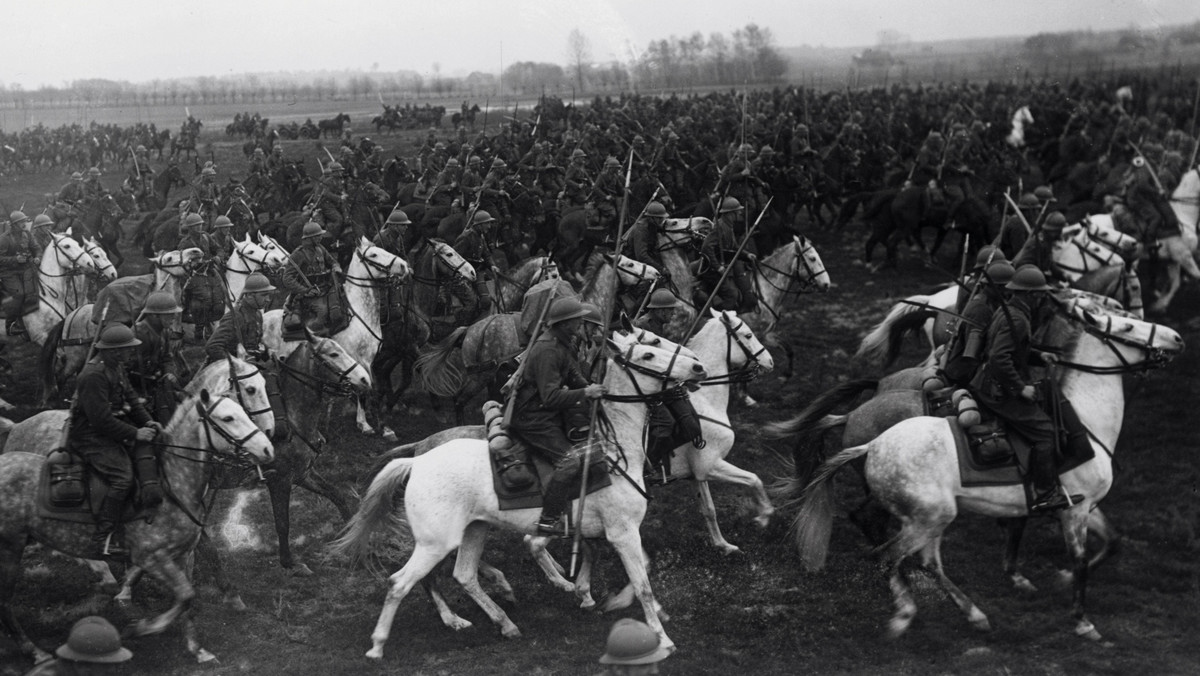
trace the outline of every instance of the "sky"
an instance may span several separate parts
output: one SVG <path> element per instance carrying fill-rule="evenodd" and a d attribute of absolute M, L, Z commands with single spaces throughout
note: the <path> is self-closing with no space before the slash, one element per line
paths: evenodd
<path fill-rule="evenodd" d="M 1019 36 L 1071 30 L 1152 29 L 1200 21 L 1200 0 L 857 0 L 351 0 L 97 0 L 36 0 L 5 4 L 6 36 L 0 43 L 0 78 L 6 86 L 17 82 L 28 89 L 88 78 L 133 81 L 255 72 L 339 70 L 411 70 L 423 74 L 464 75 L 472 71 L 495 73 L 517 61 L 569 62 L 567 35 L 577 27 L 588 40 L 592 61 L 632 60 L 654 39 L 693 34 L 729 33 L 752 22 L 771 30 L 777 46 L 871 47 L 883 30 L 896 31 L 918 41 L 981 37 Z"/>

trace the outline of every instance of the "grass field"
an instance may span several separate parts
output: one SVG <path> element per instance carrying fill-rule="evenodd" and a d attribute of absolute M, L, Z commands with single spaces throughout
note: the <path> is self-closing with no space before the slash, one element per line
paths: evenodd
<path fill-rule="evenodd" d="M 1106 641 L 1089 643 L 1071 635 L 1070 592 L 1055 585 L 1057 567 L 1066 561 L 1057 527 L 1049 520 L 1034 521 L 1026 535 L 1025 569 L 1041 592 L 1019 596 L 1000 572 L 1003 535 L 992 520 L 966 514 L 948 529 L 943 548 L 947 573 L 989 614 L 994 630 L 975 633 L 932 583 L 916 585 L 921 611 L 908 635 L 892 643 L 881 638 L 892 608 L 886 581 L 854 526 L 841 517 L 836 521 L 830 565 L 822 574 L 803 574 L 785 531 L 791 514 L 780 513 L 766 532 L 752 526 L 748 495 L 719 484 L 712 488 L 723 531 L 744 553 L 725 558 L 708 545 L 692 484 L 680 481 L 656 491 L 642 532 L 653 563 L 651 583 L 671 619 L 666 628 L 680 649 L 663 664 L 663 673 L 1067 674 L 1194 673 L 1200 660 L 1194 629 L 1200 622 L 1200 517 L 1195 410 L 1200 388 L 1200 360 L 1194 348 L 1145 379 L 1129 378 L 1117 481 L 1103 508 L 1127 540 L 1123 553 L 1092 576 L 1089 612 Z M 210 586 L 201 586 L 198 621 L 203 643 L 221 662 L 200 667 L 190 662 L 177 629 L 134 641 L 130 674 L 181 676 L 195 674 L 594 674 L 608 628 L 616 618 L 581 612 L 571 598 L 549 588 L 512 534 L 494 533 L 486 559 L 506 572 L 517 591 L 518 605 L 505 608 L 524 634 L 517 640 L 503 640 L 480 610 L 448 580 L 449 603 L 476 626 L 456 634 L 443 626 L 425 595 L 413 592 L 401 605 L 384 661 L 377 664 L 363 657 L 386 590 L 385 579 L 322 557 L 323 546 L 339 526 L 335 509 L 302 491 L 294 495 L 292 535 L 297 552 L 317 571 L 314 578 L 290 577 L 278 567 L 265 490 L 224 492 L 209 526 L 223 549 L 228 573 L 240 587 L 249 610 L 239 614 L 224 608 Z M 942 278 L 908 258 L 898 271 L 872 276 L 857 261 L 865 234 L 858 225 L 843 232 L 810 232 L 835 284 L 828 294 L 800 297 L 783 323 L 783 335 L 798 350 L 798 375 L 783 383 L 773 373 L 750 385 L 761 406 L 730 412 L 739 437 L 729 460 L 768 479 L 783 471 L 775 453 L 788 453 L 787 444 L 762 441 L 761 424 L 786 417 L 821 391 L 864 372 L 848 359 L 859 338 L 898 298 L 932 288 Z M 84 568 L 40 550 L 29 550 L 15 610 L 43 649 L 59 644 L 77 617 L 97 611 L 119 622 L 128 618 L 94 591 Z M 371 455 L 389 445 L 355 433 L 348 409 L 338 407 L 326 436 L 335 441 L 317 465 L 326 476 L 348 486 L 365 487 L 375 466 Z M 0 394 L 19 405 L 16 419 L 32 414 L 34 346 L 14 344 L 4 355 L 16 366 Z M 428 408 L 424 394 L 411 393 L 390 421 L 404 442 L 451 425 Z M 6 177 L 0 195 L 4 205 L 30 204 L 65 180 L 60 174 Z M 1198 286 L 1183 289 L 1165 323 L 1182 331 L 1192 345 L 1200 338 Z M 242 172 L 239 145 L 209 131 L 221 173 Z M 138 588 L 135 616 L 163 610 L 168 597 L 151 582 Z M 624 584 L 620 567 L 610 550 L 604 554 L 596 586 L 611 590 Z M 0 675 L 18 674 L 29 665 L 0 637 Z M 848 474 L 838 485 L 842 505 L 854 505 L 862 492 Z M 315 143 L 290 142 L 286 153 L 315 165 Z M 382 141 L 392 148 L 415 148 L 419 133 Z M 921 357 L 919 346 L 909 345 L 901 362 L 913 363 Z M 640 610 L 616 615 L 641 618 Z"/>

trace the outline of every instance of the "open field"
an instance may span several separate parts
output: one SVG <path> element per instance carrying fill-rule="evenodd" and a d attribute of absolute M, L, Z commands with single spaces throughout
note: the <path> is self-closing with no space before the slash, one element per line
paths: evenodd
<path fill-rule="evenodd" d="M 1194 413 L 1200 398 L 1200 286 L 1193 283 L 1180 292 L 1169 316 L 1159 320 L 1183 332 L 1190 350 L 1146 379 L 1128 378 L 1126 423 L 1117 452 L 1120 471 L 1103 509 L 1126 538 L 1124 552 L 1092 576 L 1089 613 L 1106 641 L 1092 644 L 1071 635 L 1070 592 L 1055 585 L 1057 567 L 1066 561 L 1057 527 L 1047 519 L 1033 523 L 1025 537 L 1026 572 L 1042 592 L 1030 597 L 1016 594 L 1000 571 L 1003 535 L 992 520 L 964 514 L 948 530 L 943 549 L 947 573 L 989 614 L 994 630 L 977 634 L 928 579 L 916 576 L 920 613 L 908 635 L 892 643 L 881 638 L 892 600 L 881 570 L 867 556 L 865 541 L 844 517 L 835 522 L 833 550 L 826 572 L 803 574 L 785 531 L 791 514 L 780 513 L 766 532 L 754 529 L 747 495 L 726 485 L 712 487 L 725 536 L 745 552 L 726 558 L 709 546 L 691 483 L 678 482 L 656 490 L 642 531 L 653 565 L 650 582 L 671 619 L 666 628 L 680 649 L 662 665 L 666 674 L 796 673 L 932 674 L 1195 674 L 1200 656 L 1193 629 L 1200 624 L 1200 470 Z M 178 630 L 134 641 L 130 675 L 181 676 L 195 674 L 593 674 L 612 617 L 583 613 L 569 597 L 549 588 L 515 536 L 495 532 L 486 559 L 509 574 L 519 603 L 506 609 L 524 636 L 503 640 L 478 608 L 450 581 L 445 586 L 451 606 L 476 626 L 456 634 L 442 625 L 425 595 L 415 591 L 401 604 L 382 664 L 363 657 L 386 590 L 384 579 L 322 557 L 323 545 L 339 527 L 335 509 L 305 492 L 294 493 L 292 534 L 296 551 L 317 572 L 314 578 L 290 577 L 279 568 L 265 489 L 223 493 L 209 527 L 226 555 L 227 572 L 241 589 L 249 610 L 239 614 L 222 607 L 212 587 L 201 587 L 198 621 L 202 642 L 221 662 L 201 667 L 189 662 Z M 857 261 L 865 233 L 855 224 L 845 232 L 810 232 L 835 284 L 828 294 L 800 297 L 782 327 L 798 353 L 797 376 L 783 383 L 772 373 L 749 386 L 761 406 L 730 412 L 739 436 L 730 461 L 767 479 L 784 471 L 775 454 L 790 452 L 787 444 L 763 441 L 757 431 L 764 422 L 787 417 L 821 391 L 864 372 L 848 359 L 860 336 L 898 298 L 928 289 L 944 280 L 912 259 L 902 260 L 900 271 L 871 276 Z M 128 618 L 92 589 L 86 569 L 39 549 L 29 551 L 15 610 L 43 649 L 61 643 L 75 618 L 97 611 L 118 622 Z M 338 408 L 327 436 L 335 442 L 317 464 L 327 478 L 363 489 L 373 474 L 375 454 L 389 445 L 357 435 L 347 409 Z M 35 347 L 25 343 L 5 351 L 16 371 L 0 379 L 0 395 L 18 405 L 17 419 L 33 414 Z M 424 394 L 411 393 L 390 422 L 405 442 L 451 425 L 429 410 Z M 65 180 L 62 175 L 39 174 L 4 178 L 0 193 L 5 208 L 37 201 Z M 222 176 L 244 171 L 239 144 L 225 139 L 215 114 L 200 114 Z M 142 617 L 165 608 L 166 594 L 147 581 L 138 590 L 135 614 Z M 604 552 L 595 587 L 614 590 L 625 583 L 616 557 Z M 19 674 L 29 665 L 0 637 L 0 676 Z M 390 150 L 409 156 L 423 133 L 413 132 L 382 141 Z M 316 170 L 314 142 L 286 142 L 287 155 L 308 158 L 310 173 Z M 841 505 L 855 505 L 862 492 L 848 473 L 840 482 Z M 910 344 L 901 363 L 914 363 L 923 355 Z M 307 106 L 300 119 L 333 111 Z M 563 562 L 569 554 L 561 545 L 554 553 Z M 616 615 L 641 618 L 640 609 Z"/>

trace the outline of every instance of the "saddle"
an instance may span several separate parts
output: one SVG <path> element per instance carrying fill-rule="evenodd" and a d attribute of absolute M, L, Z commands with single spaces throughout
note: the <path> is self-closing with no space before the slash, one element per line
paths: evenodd
<path fill-rule="evenodd" d="M 502 426 L 503 411 L 500 402 L 488 401 L 483 406 L 486 433 L 493 475 L 493 483 L 501 511 L 542 508 L 542 488 L 548 483 L 554 472 L 553 465 L 534 454 L 522 443 L 508 435 Z M 611 484 L 611 473 L 607 458 L 602 455 L 588 465 L 587 494 L 592 493 Z M 570 495 L 578 495 L 581 477 L 577 477 L 572 483 Z"/>
<path fill-rule="evenodd" d="M 59 450 L 50 453 L 39 474 L 36 504 L 37 516 L 44 519 L 86 524 L 95 524 L 100 507 L 109 491 L 108 485 L 79 458 L 70 452 Z M 126 502 L 121 519 L 121 524 L 144 518 L 149 519 L 155 511 L 140 509 L 141 490 L 140 483 L 135 480 L 131 498 Z"/>
<path fill-rule="evenodd" d="M 284 341 L 298 341 L 307 339 L 304 333 L 305 326 L 315 335 L 322 337 L 330 337 L 347 328 L 350 322 L 350 316 L 345 310 L 346 305 L 340 286 L 334 285 L 326 295 L 314 297 L 296 297 L 285 311 L 282 328 Z"/>

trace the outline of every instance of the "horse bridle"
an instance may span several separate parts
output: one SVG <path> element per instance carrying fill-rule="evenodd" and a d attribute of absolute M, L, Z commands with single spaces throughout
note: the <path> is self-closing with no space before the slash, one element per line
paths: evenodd
<path fill-rule="evenodd" d="M 336 380 L 332 382 L 316 377 L 289 365 L 283 361 L 279 362 L 280 370 L 303 385 L 312 389 L 318 393 L 339 396 L 349 395 L 354 391 L 348 376 L 359 366 L 357 362 L 353 363 L 345 369 L 341 371 L 327 361 L 318 348 L 309 345 L 318 364 L 334 375 Z M 321 338 L 322 343 L 332 339 Z"/>
<path fill-rule="evenodd" d="M 260 375 L 260 370 L 256 367 L 247 363 L 251 368 L 250 372 L 242 374 L 238 373 L 232 356 L 228 354 L 226 356 L 229 371 L 228 378 L 230 390 L 236 394 L 237 402 L 246 412 L 251 418 L 263 414 L 273 414 L 273 410 L 268 399 L 266 408 L 255 410 L 250 409 L 243 394 L 243 387 L 241 381 Z"/>
<path fill-rule="evenodd" d="M 737 326 L 733 325 L 725 313 L 721 313 L 720 321 L 726 332 L 726 365 L 732 365 L 733 346 L 736 344 L 742 351 L 747 360 L 746 364 L 736 370 L 732 370 L 723 376 L 715 376 L 698 382 L 701 386 L 744 382 L 748 382 L 758 376 L 762 369 L 757 358 L 768 351 L 766 347 L 762 346 L 755 352 L 742 341 L 739 331 L 747 325 L 739 317 Z"/>
<path fill-rule="evenodd" d="M 796 256 L 789 271 L 782 270 L 771 265 L 762 259 L 757 260 L 755 264 L 784 276 L 787 281 L 783 287 L 776 286 L 768 277 L 763 276 L 764 281 L 774 288 L 784 293 L 809 293 L 817 288 L 816 278 L 827 271 L 823 264 L 818 271 L 809 262 L 805 252 L 813 248 L 811 242 L 794 243 L 798 248 Z M 801 278 L 801 268 L 806 276 Z M 792 289 L 793 285 L 798 285 L 799 289 Z"/>
<path fill-rule="evenodd" d="M 1106 314 L 1103 329 L 1098 325 L 1094 315 L 1083 310 L 1071 311 L 1063 309 L 1069 319 L 1080 324 L 1084 331 L 1095 337 L 1113 353 L 1122 364 L 1118 366 L 1101 367 L 1059 360 L 1059 365 L 1088 373 L 1102 375 L 1113 375 L 1129 373 L 1145 373 L 1162 367 L 1170 360 L 1166 350 L 1153 346 L 1158 325 L 1152 323 L 1149 335 L 1145 342 L 1133 340 L 1116 335 L 1112 333 L 1113 317 Z M 1142 351 L 1147 356 L 1144 361 L 1134 363 L 1129 361 L 1115 345 L 1122 345 Z"/>
<path fill-rule="evenodd" d="M 212 437 L 213 433 L 223 439 L 233 447 L 230 454 L 239 463 L 249 462 L 253 465 L 250 454 L 246 449 L 246 443 L 257 434 L 264 434 L 260 428 L 253 426 L 253 430 L 241 438 L 236 437 L 216 421 L 211 414 L 225 397 L 213 397 L 206 410 L 201 399 L 197 399 L 195 406 L 203 426 L 208 451 L 220 456 L 227 454 L 216 448 Z"/>
<path fill-rule="evenodd" d="M 365 248 L 357 251 L 359 255 L 359 259 L 369 271 L 374 270 L 381 274 L 378 276 L 369 274 L 367 277 L 358 277 L 347 274 L 343 274 L 343 278 L 351 282 L 354 286 L 367 287 L 372 285 L 376 282 L 385 281 L 391 276 L 390 265 L 384 265 L 365 256 Z"/>

